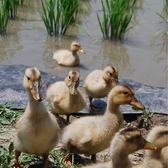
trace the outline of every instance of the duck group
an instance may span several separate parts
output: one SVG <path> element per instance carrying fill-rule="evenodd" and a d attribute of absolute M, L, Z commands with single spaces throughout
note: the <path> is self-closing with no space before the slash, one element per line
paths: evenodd
<path fill-rule="evenodd" d="M 144 139 L 141 132 L 137 127 L 130 125 L 124 127 L 124 121 L 122 113 L 120 111 L 120 106 L 125 105 L 133 106 L 141 110 L 145 110 L 145 106 L 135 97 L 135 91 L 129 86 L 118 82 L 118 69 L 113 65 L 108 65 L 103 68 L 105 69 L 96 69 L 88 73 L 84 81 L 83 90 L 79 88 L 80 80 L 80 73 L 71 67 L 80 65 L 79 57 L 77 51 L 85 53 L 80 43 L 75 41 L 71 45 L 71 50 L 61 49 L 53 49 L 53 58 L 58 64 L 58 66 L 68 66 L 72 69 L 67 72 L 64 80 L 56 81 L 47 85 L 45 90 L 46 94 L 43 93 L 42 86 L 43 80 L 40 71 L 37 67 L 30 67 L 25 70 L 23 81 L 23 85 L 28 94 L 28 102 L 24 112 L 18 119 L 15 127 L 16 133 L 13 141 L 14 143 L 14 147 L 15 159 L 13 168 L 23 168 L 19 161 L 19 157 L 21 153 L 33 154 L 43 156 L 44 160 L 43 168 L 48 168 L 48 157 L 50 152 L 57 146 L 58 142 L 62 142 L 62 147 L 66 150 L 66 154 L 64 158 L 64 163 L 68 166 L 72 166 L 71 153 L 90 155 L 92 164 L 84 166 L 86 168 L 129 168 L 133 167 L 152 168 L 157 164 L 157 168 L 166 168 L 168 164 L 167 158 L 168 140 L 168 126 L 157 126 L 152 129 L 148 135 L 147 140 Z M 142 149 L 148 149 L 143 162 L 138 165 L 133 165 L 129 159 L 128 155 Z M 93 98 L 102 98 L 107 96 L 107 104 L 105 112 L 102 114 L 91 114 L 89 110 L 97 110 L 102 107 L 95 106 L 92 102 Z M 111 161 L 106 163 L 97 163 L 96 154 L 106 149 L 109 148 L 110 150 Z M 88 116 L 77 117 L 70 120 L 70 115 L 76 114 L 87 106 L 87 99 L 89 105 Z M 43 102 L 45 94 L 50 107 L 50 110 L 46 108 L 45 104 Z M 63 121 L 65 125 L 61 129 L 60 121 Z M 65 115 L 67 119 L 63 119 Z"/>

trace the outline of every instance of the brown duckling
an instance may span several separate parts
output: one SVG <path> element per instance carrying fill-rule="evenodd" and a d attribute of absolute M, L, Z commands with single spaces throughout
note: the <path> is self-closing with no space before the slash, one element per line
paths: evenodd
<path fill-rule="evenodd" d="M 112 140 L 110 148 L 110 154 L 112 161 L 85 166 L 82 168 L 132 168 L 132 164 L 130 160 L 129 159 L 129 154 L 133 153 L 138 150 L 143 149 L 148 149 L 155 150 L 158 148 L 152 144 L 144 139 L 140 131 L 140 130 L 133 126 L 129 125 L 124 128 L 119 130 L 119 132 L 117 132 Z"/>

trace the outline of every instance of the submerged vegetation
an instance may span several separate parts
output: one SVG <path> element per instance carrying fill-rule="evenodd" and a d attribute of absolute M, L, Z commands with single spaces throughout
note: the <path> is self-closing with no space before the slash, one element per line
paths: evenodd
<path fill-rule="evenodd" d="M 38 11 L 44 23 L 47 30 L 48 34 L 53 35 L 61 34 L 65 34 L 66 31 L 70 25 L 74 22 L 75 22 L 79 7 L 79 0 L 72 0 L 74 1 L 68 0 L 41 0 L 42 9 L 42 13 L 39 9 Z"/>
<path fill-rule="evenodd" d="M 106 1 L 101 0 L 101 1 L 103 12 L 102 20 L 101 18 L 97 13 L 97 16 L 99 25 L 104 38 L 117 39 L 122 39 L 124 35 L 131 27 L 128 28 L 128 26 L 134 13 L 134 5 L 136 4 L 137 0 L 104 0 Z"/>

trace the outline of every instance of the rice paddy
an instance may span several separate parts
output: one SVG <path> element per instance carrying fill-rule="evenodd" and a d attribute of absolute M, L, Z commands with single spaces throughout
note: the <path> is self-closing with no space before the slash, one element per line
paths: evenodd
<path fill-rule="evenodd" d="M 104 0 L 106 1 L 101 0 L 101 1 L 103 13 L 102 19 L 98 13 L 97 14 L 98 22 L 102 33 L 104 38 L 115 39 L 122 39 L 124 35 L 131 27 L 128 28 L 128 26 L 134 13 L 134 5 L 135 5 L 137 0 L 115 0 Z"/>

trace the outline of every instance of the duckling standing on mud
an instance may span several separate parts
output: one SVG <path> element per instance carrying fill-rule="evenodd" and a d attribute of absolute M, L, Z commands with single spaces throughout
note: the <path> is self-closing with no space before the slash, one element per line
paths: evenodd
<path fill-rule="evenodd" d="M 42 101 L 44 98 L 42 92 L 42 81 L 41 77 L 40 72 L 37 68 L 26 68 L 25 73 L 23 81 L 23 85 L 25 88 L 28 94 L 29 100 L 26 108 L 25 111 L 19 119 L 17 123 L 16 124 L 16 134 L 14 138 L 15 161 L 14 168 L 22 168 L 22 167 L 19 162 L 19 157 L 21 153 L 22 152 L 30 154 L 42 155 L 44 158 L 44 164 L 43 168 L 48 168 L 48 156 L 50 151 L 56 147 L 59 138 L 60 130 L 60 129 L 57 122 L 55 118 L 52 114 L 48 112 L 43 102 Z"/>
<path fill-rule="evenodd" d="M 144 106 L 136 99 L 134 95 L 134 91 L 128 86 L 124 85 L 116 85 L 110 92 L 108 96 L 107 104 L 107 108 L 104 114 L 103 115 L 82 117 L 76 120 L 64 128 L 62 138 L 63 143 L 67 150 L 67 153 L 72 152 L 72 151 L 78 153 L 84 154 L 88 154 L 92 155 L 92 159 L 91 157 L 92 162 L 96 162 L 96 153 L 97 153 L 109 147 L 112 139 L 116 132 L 122 127 L 123 127 L 123 117 L 120 111 L 119 110 L 119 106 L 122 105 L 127 104 L 132 105 L 138 107 L 136 108 L 144 109 Z M 68 164 L 71 164 L 70 157 L 68 154 L 65 158 L 65 162 Z"/>
<path fill-rule="evenodd" d="M 94 106 L 92 102 L 92 99 L 95 98 L 102 98 L 108 95 L 108 94 L 112 88 L 112 86 L 115 86 L 118 82 L 118 71 L 116 67 L 112 66 L 106 66 L 104 69 L 104 70 L 99 69 L 95 70 L 88 74 L 88 75 L 85 79 L 84 84 L 83 86 L 89 98 L 90 104 L 89 106 L 91 111 L 92 110 L 99 108 L 95 106 Z"/>
<path fill-rule="evenodd" d="M 46 97 L 50 104 L 51 108 L 51 112 L 58 115 L 67 115 L 67 121 L 69 124 L 69 115 L 73 113 L 77 113 L 78 111 L 83 109 L 86 105 L 86 97 L 84 93 L 78 88 L 79 84 L 80 75 L 78 71 L 74 71 L 70 70 L 64 81 L 59 81 L 49 85 L 47 88 L 46 93 Z"/>

